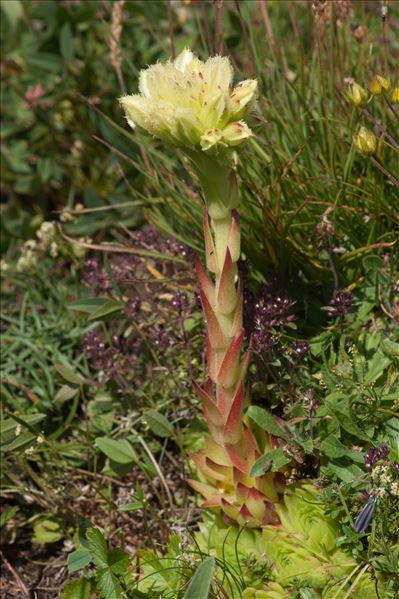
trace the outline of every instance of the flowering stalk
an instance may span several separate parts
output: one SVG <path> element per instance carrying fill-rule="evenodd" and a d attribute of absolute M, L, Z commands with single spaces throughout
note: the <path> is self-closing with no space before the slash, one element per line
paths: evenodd
<path fill-rule="evenodd" d="M 245 422 L 244 409 L 246 399 L 245 376 L 249 364 L 250 350 L 241 358 L 244 339 L 243 318 L 243 292 L 236 265 L 240 255 L 240 224 L 237 209 L 239 201 L 239 190 L 233 166 L 235 149 L 253 134 L 243 119 L 254 104 L 257 85 L 256 80 L 246 80 L 232 88 L 232 68 L 228 58 L 217 56 L 202 62 L 186 49 L 172 62 L 154 65 L 140 73 L 139 94 L 120 99 L 132 128 L 137 125 L 151 134 L 184 151 L 190 159 L 202 186 L 206 205 L 204 212 L 204 235 L 207 273 L 199 259 L 195 262 L 207 329 L 206 337 L 209 379 L 202 388 L 193 381 L 195 390 L 201 401 L 211 436 L 205 439 L 205 448 L 191 456 L 202 476 L 202 481 L 189 481 L 191 485 L 205 497 L 205 506 L 219 508 L 228 519 L 253 528 L 280 521 L 273 504 L 278 501 L 284 478 L 280 473 L 269 473 L 256 477 L 250 477 L 251 468 L 263 451 L 273 449 L 277 441 L 264 434 L 260 444 Z"/>

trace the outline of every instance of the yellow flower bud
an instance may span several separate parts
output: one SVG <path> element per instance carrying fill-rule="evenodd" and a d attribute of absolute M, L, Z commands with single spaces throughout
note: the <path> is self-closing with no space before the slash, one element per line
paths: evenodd
<path fill-rule="evenodd" d="M 399 87 L 395 87 L 392 92 L 391 96 L 391 100 L 395 103 L 399 103 Z"/>
<path fill-rule="evenodd" d="M 363 126 L 361 126 L 357 134 L 355 134 L 353 138 L 353 142 L 355 147 L 360 153 L 371 154 L 375 152 L 377 145 L 377 139 L 374 133 Z"/>
<path fill-rule="evenodd" d="M 354 81 L 349 87 L 347 94 L 347 98 L 349 102 L 355 106 L 362 106 L 367 103 L 368 99 L 368 94 L 366 90 L 361 86 Z"/>
<path fill-rule="evenodd" d="M 139 81 L 139 94 L 126 96 L 120 99 L 130 127 L 138 126 L 158 138 L 187 150 L 193 150 L 224 155 L 231 148 L 245 141 L 252 133 L 246 124 L 240 120 L 248 114 L 256 100 L 257 80 L 244 80 L 233 89 L 232 85 L 233 70 L 228 57 L 214 56 L 203 62 L 186 49 L 174 60 L 163 64 L 159 63 L 141 71 Z"/>
<path fill-rule="evenodd" d="M 375 75 L 370 81 L 368 87 L 370 91 L 373 95 L 381 95 L 385 93 L 390 91 L 391 87 L 391 84 L 389 80 L 380 75 Z"/>

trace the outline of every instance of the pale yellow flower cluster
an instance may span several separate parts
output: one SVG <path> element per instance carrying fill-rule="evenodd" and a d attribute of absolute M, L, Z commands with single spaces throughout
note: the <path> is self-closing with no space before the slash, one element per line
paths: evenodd
<path fill-rule="evenodd" d="M 175 60 L 162 64 L 158 63 L 140 72 L 139 94 L 122 97 L 120 101 L 126 113 L 127 119 L 131 127 L 138 126 L 164 141 L 183 148 L 201 150 L 207 153 L 217 153 L 240 144 L 251 136 L 252 132 L 243 119 L 252 108 L 256 98 L 257 80 L 246 80 L 232 88 L 233 70 L 228 57 L 214 56 L 204 62 L 197 58 L 190 50 L 186 49 Z"/>

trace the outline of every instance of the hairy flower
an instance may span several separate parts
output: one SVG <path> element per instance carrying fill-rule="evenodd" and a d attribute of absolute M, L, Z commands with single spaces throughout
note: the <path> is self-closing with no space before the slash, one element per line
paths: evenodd
<path fill-rule="evenodd" d="M 385 93 L 390 91 L 391 87 L 390 81 L 384 77 L 380 75 L 375 75 L 370 81 L 368 85 L 370 92 L 374 95 L 381 95 Z"/>
<path fill-rule="evenodd" d="M 355 147 L 358 152 L 366 154 L 373 154 L 377 147 L 377 139 L 374 133 L 363 126 L 361 126 L 357 134 L 353 135 L 353 142 Z"/>
<path fill-rule="evenodd" d="M 349 88 L 347 94 L 347 98 L 350 103 L 355 106 L 362 106 L 366 104 L 368 100 L 368 94 L 366 90 L 361 86 L 355 82 L 352 81 L 349 85 Z"/>
<path fill-rule="evenodd" d="M 206 152 L 215 152 L 241 143 L 253 134 L 243 120 L 254 104 L 257 86 L 256 80 L 246 80 L 232 88 L 233 70 L 228 57 L 214 56 L 204 62 L 197 58 L 190 50 L 186 49 L 175 60 L 162 64 L 158 63 L 140 72 L 139 94 L 125 96 L 120 99 L 126 114 L 128 122 L 133 128 L 137 125 L 151 134 L 174 145 Z"/>

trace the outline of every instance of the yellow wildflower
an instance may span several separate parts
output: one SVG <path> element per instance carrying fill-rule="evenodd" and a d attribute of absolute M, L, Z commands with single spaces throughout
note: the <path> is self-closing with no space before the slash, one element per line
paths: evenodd
<path fill-rule="evenodd" d="M 389 80 L 380 75 L 375 75 L 370 81 L 368 86 L 370 91 L 373 95 L 381 95 L 385 93 L 390 91 L 391 87 L 391 84 Z"/>
<path fill-rule="evenodd" d="M 374 133 L 363 126 L 361 126 L 357 134 L 354 135 L 353 140 L 355 147 L 360 153 L 371 154 L 375 152 L 377 145 L 377 139 Z"/>
<path fill-rule="evenodd" d="M 190 50 L 186 49 L 174 60 L 163 64 L 159 63 L 141 71 L 139 81 L 139 94 L 122 97 L 120 101 L 126 113 L 128 123 L 133 127 L 138 126 L 156 137 L 177 146 L 216 154 L 241 143 L 251 136 L 252 132 L 242 119 L 249 113 L 256 99 L 257 81 L 252 79 L 244 81 L 232 88 L 233 69 L 228 57 L 214 56 L 204 62 L 197 58 Z"/>
<path fill-rule="evenodd" d="M 367 103 L 368 99 L 368 94 L 366 90 L 361 86 L 355 82 L 350 84 L 349 89 L 347 93 L 347 98 L 349 102 L 355 106 L 362 106 Z"/>

